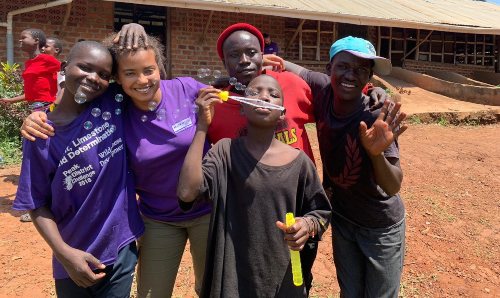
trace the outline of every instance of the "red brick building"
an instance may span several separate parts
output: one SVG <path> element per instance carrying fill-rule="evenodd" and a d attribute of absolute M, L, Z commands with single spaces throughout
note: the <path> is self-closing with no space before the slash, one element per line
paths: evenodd
<path fill-rule="evenodd" d="M 47 3 L 58 4 L 62 1 L 34 0 L 3 1 L 0 5 L 0 61 L 7 60 L 7 37 L 8 15 L 12 15 L 13 57 L 15 62 L 22 63 L 26 58 L 17 46 L 21 30 L 32 27 L 44 30 L 48 36 L 56 36 L 64 41 L 65 46 L 64 55 L 75 42 L 81 39 L 100 40 L 124 23 L 137 22 L 145 26 L 148 32 L 161 38 L 166 45 L 167 71 L 170 76 L 195 75 L 198 68 L 224 69 L 216 53 L 216 39 L 224 28 L 235 22 L 247 22 L 270 34 L 280 47 L 280 56 L 321 71 L 328 60 L 328 51 L 332 41 L 343 36 L 352 35 L 364 37 L 372 41 L 380 54 L 391 59 L 394 65 L 421 72 L 432 69 L 453 71 L 468 76 L 476 72 L 500 72 L 500 6 L 468 0 L 413 1 L 357 1 L 355 5 L 347 1 L 317 0 L 305 6 L 306 1 L 234 1 L 126 0 L 119 2 L 96 0 L 66 0 L 67 4 L 63 4 L 30 12 L 24 12 L 19 10 Z M 299 4 L 305 7 L 292 7 Z"/>

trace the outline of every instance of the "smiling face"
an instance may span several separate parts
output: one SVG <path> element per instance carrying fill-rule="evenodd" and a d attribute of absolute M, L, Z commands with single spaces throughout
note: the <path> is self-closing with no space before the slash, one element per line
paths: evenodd
<path fill-rule="evenodd" d="M 82 42 L 86 44 L 76 46 L 69 54 L 68 61 L 64 66 L 65 76 L 65 88 L 73 97 L 77 92 L 83 92 L 86 96 L 88 102 L 103 94 L 109 85 L 112 69 L 112 58 L 109 52 L 103 47 L 93 42 Z"/>
<path fill-rule="evenodd" d="M 117 56 L 117 81 L 122 87 L 125 93 L 130 96 L 136 107 L 144 110 L 148 110 L 148 102 L 153 101 L 160 102 L 161 98 L 161 92 L 159 87 L 160 79 L 160 74 L 158 65 L 155 59 L 155 52 L 151 49 L 138 49 L 138 50 L 126 52 Z"/>
<path fill-rule="evenodd" d="M 358 100 L 361 96 L 363 87 L 368 83 L 373 73 L 372 68 L 373 63 L 371 60 L 360 58 L 348 52 L 344 51 L 335 55 L 333 58 L 329 68 L 331 75 L 331 83 L 335 96 L 336 97 L 346 101 Z"/>
<path fill-rule="evenodd" d="M 257 99 L 277 105 L 282 106 L 283 104 L 283 92 L 277 80 L 270 76 L 266 75 L 260 75 L 251 81 L 246 91 L 247 97 Z M 284 119 L 284 113 L 275 109 L 260 108 L 244 104 L 242 104 L 243 111 L 247 118 L 249 123 L 255 126 L 275 127 L 278 121 Z"/>
<path fill-rule="evenodd" d="M 26 31 L 22 31 L 20 41 L 19 39 L 20 45 L 20 47 L 23 52 L 31 52 L 35 51 L 38 47 L 38 39 L 34 38 L 31 33 L 30 31 L 24 30 Z"/>
<path fill-rule="evenodd" d="M 257 37 L 246 31 L 240 31 L 242 30 L 233 32 L 223 43 L 224 62 L 223 60 L 226 69 L 230 77 L 234 77 L 241 83 L 246 85 L 254 78 L 261 74 L 263 59 L 260 43 Z"/>

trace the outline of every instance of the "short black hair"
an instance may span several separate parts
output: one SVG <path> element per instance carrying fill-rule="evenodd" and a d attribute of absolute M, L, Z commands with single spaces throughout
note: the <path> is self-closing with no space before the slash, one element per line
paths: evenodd
<path fill-rule="evenodd" d="M 271 36 L 267 33 L 263 33 L 263 37 L 265 38 L 269 38 Z"/>
<path fill-rule="evenodd" d="M 50 40 L 54 41 L 54 47 L 57 49 L 59 49 L 59 53 L 62 53 L 63 48 L 63 44 L 62 41 L 55 37 L 47 37 L 46 39 L 47 41 Z"/>
<path fill-rule="evenodd" d="M 33 28 L 29 28 L 29 29 L 22 30 L 25 31 L 29 32 L 34 39 L 38 39 L 39 44 L 38 45 L 39 49 L 42 50 L 42 49 L 46 44 L 46 37 L 44 32 L 40 29 Z"/>

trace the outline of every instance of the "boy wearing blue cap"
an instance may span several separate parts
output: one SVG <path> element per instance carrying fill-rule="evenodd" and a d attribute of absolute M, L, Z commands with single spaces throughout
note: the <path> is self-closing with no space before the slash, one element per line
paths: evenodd
<path fill-rule="evenodd" d="M 390 61 L 377 55 L 373 46 L 369 41 L 351 36 L 336 41 L 330 48 L 330 61 L 327 68 L 330 75 L 311 71 L 289 62 L 285 62 L 286 69 L 299 75 L 309 84 L 313 93 L 314 112 L 316 120 L 320 151 L 323 164 L 323 184 L 332 204 L 332 228 L 334 259 L 342 297 L 397 297 L 403 264 L 405 241 L 405 210 L 399 192 L 403 176 L 399 161 L 399 152 L 397 138 L 406 128 L 398 126 L 407 115 L 399 113 L 400 103 L 391 108 L 391 104 L 387 101 L 381 109 L 370 111 L 368 106 L 369 98 L 361 93 L 363 88 L 375 72 L 383 75 L 390 73 L 392 67 Z"/>

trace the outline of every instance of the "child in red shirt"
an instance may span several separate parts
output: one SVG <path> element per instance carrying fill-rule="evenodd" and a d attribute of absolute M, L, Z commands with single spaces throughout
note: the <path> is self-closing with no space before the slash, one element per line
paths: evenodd
<path fill-rule="evenodd" d="M 29 55 L 29 59 L 25 63 L 25 69 L 22 74 L 24 81 L 24 94 L 11 98 L 1 98 L 0 102 L 9 103 L 19 102 L 24 100 L 33 104 L 32 108 L 39 108 L 49 104 L 55 101 L 57 90 L 57 73 L 60 69 L 60 62 L 53 56 L 41 53 L 42 48 L 46 45 L 46 38 L 44 32 L 38 29 L 27 29 L 21 32 L 20 44 L 21 50 L 25 52 Z"/>

